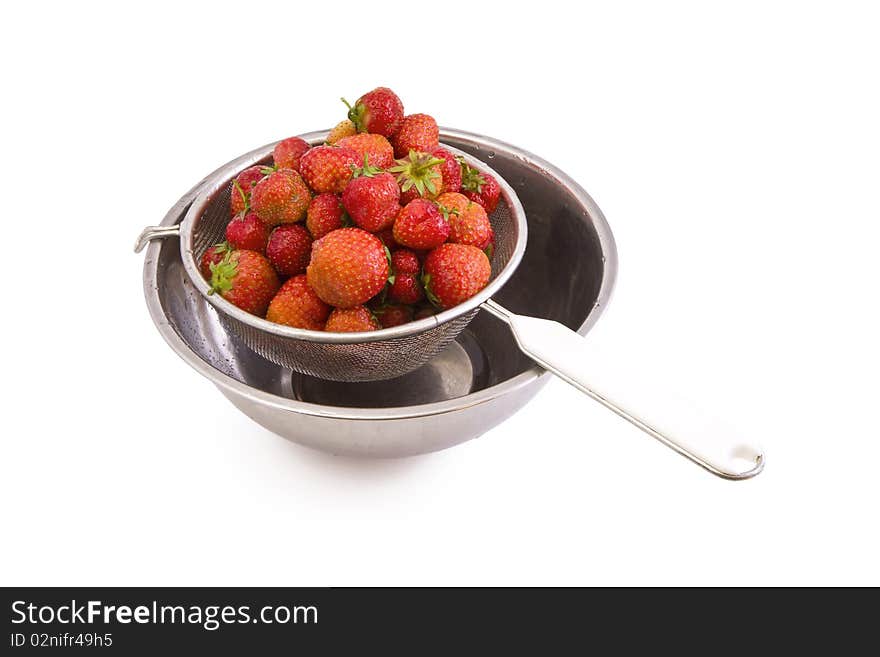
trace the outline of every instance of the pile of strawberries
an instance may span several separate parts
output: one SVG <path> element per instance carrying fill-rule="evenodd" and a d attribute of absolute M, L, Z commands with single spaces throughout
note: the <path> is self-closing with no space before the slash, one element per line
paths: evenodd
<path fill-rule="evenodd" d="M 495 179 L 470 167 L 439 144 L 437 122 L 427 114 L 404 115 L 402 102 L 389 88 L 376 88 L 349 105 L 348 118 L 332 129 L 323 145 L 313 147 L 295 136 L 279 142 L 273 152 L 274 166 L 255 166 L 242 171 L 233 182 L 230 201 L 232 217 L 226 229 L 226 241 L 208 248 L 199 263 L 212 291 L 244 310 L 277 323 L 298 328 L 338 332 L 367 331 L 396 326 L 457 305 L 484 289 L 490 278 L 495 236 L 488 217 L 499 203 L 500 187 Z"/>

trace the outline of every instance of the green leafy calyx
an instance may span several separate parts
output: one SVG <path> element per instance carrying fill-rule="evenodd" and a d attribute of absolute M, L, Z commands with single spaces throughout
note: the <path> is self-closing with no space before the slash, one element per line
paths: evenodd
<path fill-rule="evenodd" d="M 232 289 L 234 280 L 238 272 L 238 265 L 237 258 L 233 260 L 232 255 L 233 251 L 227 250 L 222 260 L 218 263 L 213 263 L 210 265 L 211 277 L 210 288 L 208 292 L 209 295 L 216 293 L 222 294 Z"/>
<path fill-rule="evenodd" d="M 462 181 L 461 188 L 466 191 L 480 193 L 483 187 L 486 183 L 486 179 L 481 175 L 479 171 L 466 163 L 460 156 L 459 160 L 462 170 Z"/>
<path fill-rule="evenodd" d="M 429 193 L 433 195 L 437 193 L 437 188 L 435 181 L 443 177 L 435 167 L 445 161 L 427 153 L 410 150 L 408 157 L 396 161 L 396 165 L 387 170 L 395 175 L 403 193 L 414 187 L 421 197 Z"/>
<path fill-rule="evenodd" d="M 373 166 L 369 164 L 367 155 L 365 153 L 362 167 L 357 167 L 351 166 L 353 174 L 352 178 L 365 177 L 373 177 L 382 172 L 382 169 Z"/>
<path fill-rule="evenodd" d="M 347 118 L 353 122 L 358 133 L 367 131 L 366 130 L 364 119 L 366 108 L 363 103 L 357 103 L 353 106 L 343 97 L 341 99 L 348 109 Z"/>

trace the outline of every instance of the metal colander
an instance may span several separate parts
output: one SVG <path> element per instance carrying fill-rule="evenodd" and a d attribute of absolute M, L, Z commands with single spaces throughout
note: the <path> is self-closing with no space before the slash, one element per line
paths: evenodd
<path fill-rule="evenodd" d="M 241 171 L 255 164 L 271 164 L 273 143 L 231 162 L 204 180 L 202 194 L 195 199 L 179 227 L 182 260 L 191 282 L 216 310 L 224 327 L 237 336 L 251 349 L 271 361 L 300 373 L 336 381 L 355 382 L 394 378 L 410 372 L 425 363 L 451 342 L 475 316 L 481 304 L 489 299 L 509 278 L 522 258 L 526 243 L 526 223 L 524 211 L 513 189 L 485 163 L 449 146 L 443 146 L 463 158 L 470 166 L 493 175 L 501 186 L 501 196 L 497 207 L 490 217 L 496 240 L 490 283 L 480 293 L 460 305 L 427 318 L 388 329 L 356 333 L 331 333 L 298 329 L 274 323 L 241 310 L 217 294 L 208 295 L 209 286 L 199 271 L 199 262 L 206 249 L 224 239 L 226 225 L 230 218 L 229 198 L 232 181 Z M 327 132 L 305 134 L 301 137 L 314 146 L 323 143 Z"/>

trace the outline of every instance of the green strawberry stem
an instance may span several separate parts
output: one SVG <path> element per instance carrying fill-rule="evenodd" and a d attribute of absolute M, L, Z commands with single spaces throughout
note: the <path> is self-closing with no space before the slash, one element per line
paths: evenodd
<path fill-rule="evenodd" d="M 367 177 L 373 177 L 383 171 L 379 168 L 372 166 L 368 163 L 368 155 L 365 154 L 363 166 L 359 168 L 352 165 L 350 165 L 353 173 L 352 177 L 357 178 L 362 176 Z"/>
<path fill-rule="evenodd" d="M 426 274 L 421 277 L 423 286 L 426 296 L 432 305 L 438 308 L 442 309 L 442 306 L 439 301 L 430 288 L 431 278 L 431 274 Z"/>
<path fill-rule="evenodd" d="M 232 183 L 234 187 L 238 192 L 241 197 L 244 204 L 244 209 L 246 213 L 250 209 L 249 202 L 249 197 L 244 191 L 240 185 L 237 179 L 233 179 Z"/>
<path fill-rule="evenodd" d="M 365 132 L 365 129 L 363 117 L 366 108 L 363 104 L 359 103 L 353 106 L 343 97 L 341 99 L 348 109 L 347 118 L 353 122 L 358 133 Z"/>
<path fill-rule="evenodd" d="M 463 190 L 477 193 L 481 192 L 483 186 L 486 182 L 485 178 L 481 175 L 479 171 L 467 164 L 463 159 L 459 157 L 459 161 L 462 168 L 462 182 L 461 186 Z"/>

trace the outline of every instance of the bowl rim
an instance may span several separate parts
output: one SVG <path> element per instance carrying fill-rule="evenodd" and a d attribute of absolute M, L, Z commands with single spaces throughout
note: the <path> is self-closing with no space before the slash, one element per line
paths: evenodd
<path fill-rule="evenodd" d="M 146 301 L 152 320 L 167 343 L 186 363 L 226 392 L 249 399 L 259 404 L 283 410 L 319 417 L 353 420 L 370 420 L 409 419 L 455 412 L 483 404 L 521 389 L 544 377 L 550 376 L 549 372 L 536 365 L 517 375 L 494 385 L 460 397 L 432 403 L 407 406 L 379 408 L 333 407 L 283 397 L 257 389 L 221 372 L 199 356 L 175 330 L 165 314 L 161 304 L 157 279 L 160 250 L 165 247 L 177 249 L 181 256 L 180 247 L 169 240 L 155 240 L 149 243 L 144 259 L 143 284 Z M 603 275 L 596 301 L 577 331 L 581 335 L 586 335 L 598 319 L 610 301 L 617 276 L 618 260 L 616 244 L 608 222 L 597 204 L 583 188 L 565 173 L 542 158 L 511 144 L 490 137 L 452 128 L 440 127 L 440 140 L 447 138 L 491 153 L 495 150 L 511 153 L 518 159 L 554 179 L 584 206 L 593 221 L 603 258 Z M 204 192 L 204 187 L 234 164 L 253 159 L 254 163 L 264 158 L 278 141 L 256 149 L 219 168 L 198 182 L 172 206 L 160 224 L 165 227 L 180 223 L 197 197 Z"/>
<path fill-rule="evenodd" d="M 444 143 L 454 155 L 463 156 L 468 164 L 497 178 L 504 202 L 508 205 L 520 235 L 508 260 L 483 289 L 472 297 L 451 308 L 440 311 L 428 317 L 396 326 L 370 331 L 336 333 L 296 328 L 276 323 L 238 308 L 218 294 L 209 294 L 210 286 L 199 271 L 191 232 L 187 229 L 205 210 L 218 193 L 223 193 L 231 177 L 271 155 L 274 144 L 270 144 L 232 160 L 207 177 L 181 221 L 180 251 L 183 265 L 193 285 L 205 299 L 220 312 L 230 316 L 242 324 L 277 337 L 328 344 L 357 344 L 398 339 L 423 333 L 468 314 L 499 291 L 514 273 L 525 252 L 528 232 L 524 211 L 516 193 L 510 185 L 486 163 Z M 325 142 L 327 130 L 297 135 L 314 147 Z"/>

